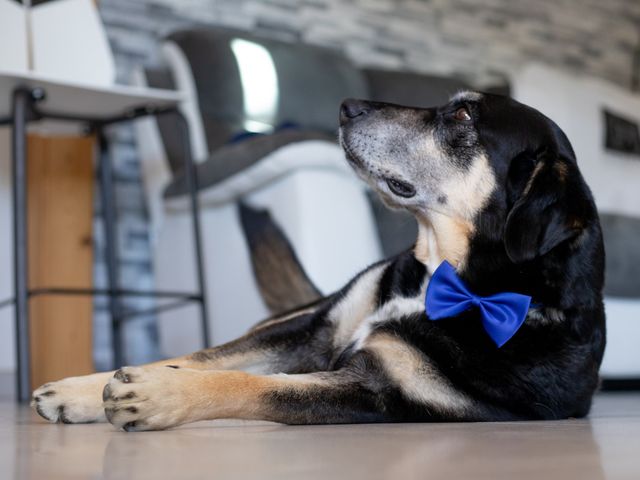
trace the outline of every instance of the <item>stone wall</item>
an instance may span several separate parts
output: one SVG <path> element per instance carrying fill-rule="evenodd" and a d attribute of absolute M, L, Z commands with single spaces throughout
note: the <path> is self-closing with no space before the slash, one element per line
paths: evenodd
<path fill-rule="evenodd" d="M 155 60 L 156 38 L 177 27 L 188 24 L 222 25 L 289 40 L 332 46 L 344 50 L 356 63 L 431 72 L 458 73 L 482 83 L 533 60 L 553 64 L 580 74 L 594 75 L 625 86 L 630 82 L 633 52 L 640 39 L 640 2 L 632 0 L 309 0 L 100 0 L 101 10 L 122 68 L 134 62 Z"/>

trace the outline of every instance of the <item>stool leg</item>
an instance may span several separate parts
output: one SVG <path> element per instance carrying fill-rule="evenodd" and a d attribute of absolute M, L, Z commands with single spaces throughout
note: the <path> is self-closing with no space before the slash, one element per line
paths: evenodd
<path fill-rule="evenodd" d="M 203 254 L 198 195 L 198 179 L 190 145 L 189 127 L 185 117 L 180 112 L 176 112 L 180 124 L 183 149 L 183 153 L 185 164 L 185 177 L 188 189 L 193 229 L 192 233 L 196 258 L 197 281 L 199 292 L 199 300 L 201 315 L 201 331 L 203 348 L 209 347 L 210 337 L 206 292 L 206 281 L 204 271 L 204 258 Z"/>
<path fill-rule="evenodd" d="M 112 165 L 108 150 L 108 142 L 101 128 L 97 130 L 100 151 L 98 162 L 101 199 L 101 207 L 104 232 L 105 258 L 107 273 L 107 284 L 109 308 L 111 319 L 113 362 L 114 369 L 121 367 L 124 363 L 120 299 L 118 292 L 119 284 L 119 273 L 117 253 L 117 232 Z"/>
<path fill-rule="evenodd" d="M 23 402 L 29 400 L 31 391 L 30 376 L 29 314 L 28 309 L 27 210 L 27 194 L 26 190 L 27 178 L 27 123 L 31 100 L 31 91 L 24 89 L 16 89 L 13 94 L 12 162 L 13 190 L 13 239 L 15 311 L 16 347 L 17 371 L 17 388 L 16 392 L 18 401 Z"/>

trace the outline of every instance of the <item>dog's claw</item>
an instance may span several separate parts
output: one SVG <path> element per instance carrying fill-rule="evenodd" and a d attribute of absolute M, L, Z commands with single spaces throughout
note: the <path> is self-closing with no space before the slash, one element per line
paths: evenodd
<path fill-rule="evenodd" d="M 134 420 L 123 425 L 123 427 L 122 427 L 124 431 L 129 432 L 134 430 L 136 426 L 136 422 Z"/>
<path fill-rule="evenodd" d="M 131 379 L 128 374 L 127 374 L 122 370 L 124 369 L 120 369 L 115 372 L 114 377 L 115 378 L 119 380 L 123 383 L 131 383 Z"/>

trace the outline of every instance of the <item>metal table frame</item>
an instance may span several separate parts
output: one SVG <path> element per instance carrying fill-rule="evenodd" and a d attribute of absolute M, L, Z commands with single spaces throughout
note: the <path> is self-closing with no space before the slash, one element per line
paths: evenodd
<path fill-rule="evenodd" d="M 17 400 L 28 401 L 30 397 L 29 297 L 43 295 L 103 295 L 108 297 L 111 320 L 114 367 L 119 368 L 123 363 L 122 323 L 127 319 L 137 315 L 155 313 L 182 306 L 192 301 L 200 304 L 202 342 L 204 347 L 208 346 L 209 330 L 198 199 L 197 174 L 191 151 L 187 121 L 176 106 L 157 108 L 152 105 L 146 105 L 126 111 L 120 116 L 105 118 L 92 118 L 38 110 L 38 103 L 45 98 L 46 92 L 41 88 L 19 87 L 12 92 L 12 116 L 0 119 L 0 125 L 12 125 L 13 234 L 14 256 L 13 266 L 14 284 L 14 297 L 0 302 L 0 308 L 15 304 L 15 316 L 17 369 Z M 157 116 L 166 114 L 176 115 L 179 120 L 185 161 L 185 174 L 189 195 L 195 253 L 197 266 L 197 292 L 143 291 L 119 288 L 119 275 L 116 240 L 116 214 L 114 200 L 112 164 L 108 154 L 108 146 L 104 131 L 105 127 L 145 116 Z M 105 232 L 105 252 L 107 267 L 107 289 L 53 288 L 30 289 L 28 284 L 27 221 L 27 123 L 45 118 L 86 124 L 90 132 L 97 134 L 99 145 L 98 169 L 101 200 L 101 210 Z M 139 311 L 123 311 L 120 299 L 127 296 L 134 296 L 173 299 L 173 303 Z"/>

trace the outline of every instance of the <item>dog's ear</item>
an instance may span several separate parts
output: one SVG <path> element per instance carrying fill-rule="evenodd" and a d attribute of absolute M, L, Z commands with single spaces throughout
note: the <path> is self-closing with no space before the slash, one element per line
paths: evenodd
<path fill-rule="evenodd" d="M 522 154 L 512 161 L 509 171 L 507 190 L 507 201 L 513 205 L 506 219 L 504 234 L 504 243 L 507 255 L 515 264 L 532 260 L 547 253 L 556 246 L 579 233 L 581 226 L 574 213 L 574 208 L 568 200 L 569 176 L 576 173 L 574 163 L 546 149 L 539 151 Z"/>

